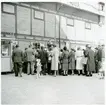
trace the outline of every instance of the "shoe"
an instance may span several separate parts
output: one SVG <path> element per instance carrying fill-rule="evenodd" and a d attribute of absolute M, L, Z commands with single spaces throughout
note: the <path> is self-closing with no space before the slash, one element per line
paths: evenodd
<path fill-rule="evenodd" d="M 80 74 L 77 75 L 80 76 Z"/>
<path fill-rule="evenodd" d="M 15 75 L 15 77 L 18 77 L 18 75 Z"/>
<path fill-rule="evenodd" d="M 22 75 L 19 76 L 22 77 Z"/>
<path fill-rule="evenodd" d="M 31 74 L 26 74 L 29 75 Z"/>

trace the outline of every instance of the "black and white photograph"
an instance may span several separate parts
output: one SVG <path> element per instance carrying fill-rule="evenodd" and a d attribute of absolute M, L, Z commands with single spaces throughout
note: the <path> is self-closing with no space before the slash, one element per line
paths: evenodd
<path fill-rule="evenodd" d="M 105 52 L 105 34 L 106 36 L 105 29 L 106 31 L 105 14 L 106 10 L 105 1 L 101 0 L 102 1 L 83 1 L 83 2 L 71 0 L 70 1 L 66 0 L 48 1 L 29 1 L 31 0 L 23 1 L 15 1 L 11 0 L 5 1 L 2 0 L 1 3 L 1 58 L 1 105 L 7 105 L 5 104 L 14 105 L 105 105 L 105 71 L 106 67 Z"/>

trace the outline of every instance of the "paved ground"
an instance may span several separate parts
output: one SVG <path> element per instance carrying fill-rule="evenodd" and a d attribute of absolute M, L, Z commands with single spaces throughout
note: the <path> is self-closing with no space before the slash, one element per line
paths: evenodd
<path fill-rule="evenodd" d="M 43 76 L 39 79 L 36 79 L 35 76 L 30 75 L 28 76 L 24 74 L 22 78 L 16 77 L 14 77 L 14 74 L 11 74 L 7 75 L 2 75 L 1 78 L 1 88 L 2 96 L 1 94 L 2 100 L 1 98 L 2 104 L 38 104 L 36 105 L 43 104 L 81 104 L 85 105 L 85 104 L 89 105 L 91 104 L 104 105 L 104 80 L 100 80 L 95 76 L 91 77 L 77 76 L 78 75 L 72 76 L 59 76 L 55 77 L 51 76 Z"/>

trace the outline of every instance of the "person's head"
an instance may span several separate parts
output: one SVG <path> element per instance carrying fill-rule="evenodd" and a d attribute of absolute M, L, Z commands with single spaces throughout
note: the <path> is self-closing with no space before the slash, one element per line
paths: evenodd
<path fill-rule="evenodd" d="M 63 52 L 63 49 L 60 49 L 60 52 Z"/>
<path fill-rule="evenodd" d="M 91 49 L 91 45 L 88 45 L 88 48 Z"/>
<path fill-rule="evenodd" d="M 19 45 L 16 45 L 16 48 L 19 48 Z"/>
<path fill-rule="evenodd" d="M 28 48 L 25 48 L 25 52 L 27 49 Z"/>
<path fill-rule="evenodd" d="M 56 47 L 55 43 L 54 45 L 53 43 L 53 47 Z"/>
<path fill-rule="evenodd" d="M 81 50 L 80 46 L 79 48 L 78 46 L 77 50 Z"/>
<path fill-rule="evenodd" d="M 105 45 L 103 44 L 101 46 L 103 50 L 105 47 Z"/>
<path fill-rule="evenodd" d="M 70 50 L 75 52 L 75 49 L 71 48 L 72 49 Z"/>
<path fill-rule="evenodd" d="M 41 50 L 45 49 L 43 48 L 45 47 L 41 46 Z"/>
<path fill-rule="evenodd" d="M 89 44 L 86 44 L 86 48 L 88 48 Z"/>
<path fill-rule="evenodd" d="M 30 49 L 32 45 L 29 45 L 29 47 Z"/>
<path fill-rule="evenodd" d="M 96 50 L 98 50 L 97 46 L 95 49 Z"/>
<path fill-rule="evenodd" d="M 67 49 L 67 47 L 64 47 L 63 50 L 66 51 Z"/>

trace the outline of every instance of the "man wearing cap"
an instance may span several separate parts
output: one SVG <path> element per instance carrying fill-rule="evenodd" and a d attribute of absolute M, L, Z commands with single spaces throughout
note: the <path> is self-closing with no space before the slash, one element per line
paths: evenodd
<path fill-rule="evenodd" d="M 17 77 L 19 72 L 20 76 L 21 78 L 22 76 L 22 67 L 23 57 L 23 53 L 21 49 L 20 50 L 18 45 L 16 45 L 16 47 L 13 51 L 12 56 L 12 61 L 14 62 L 15 76 Z"/>

